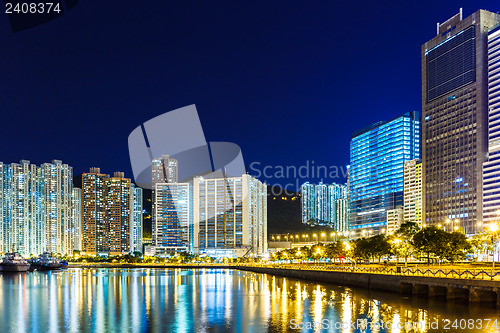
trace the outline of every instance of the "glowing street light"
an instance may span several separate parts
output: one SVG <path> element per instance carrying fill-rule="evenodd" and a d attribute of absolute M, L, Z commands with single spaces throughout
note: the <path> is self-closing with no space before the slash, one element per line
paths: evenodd
<path fill-rule="evenodd" d="M 492 269 L 492 275 L 494 275 L 495 265 L 495 260 L 497 241 L 498 235 L 497 233 L 499 229 L 499 225 L 496 223 L 491 223 L 488 227 L 492 234 L 493 246 L 493 250 Z"/>

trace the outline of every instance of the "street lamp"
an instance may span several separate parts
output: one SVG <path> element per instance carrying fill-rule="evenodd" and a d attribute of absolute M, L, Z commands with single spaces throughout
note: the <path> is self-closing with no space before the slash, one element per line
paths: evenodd
<path fill-rule="evenodd" d="M 326 242 L 326 233 L 323 232 L 321 235 L 321 237 L 323 237 Z"/>
<path fill-rule="evenodd" d="M 499 228 L 498 224 L 494 223 L 492 223 L 489 225 L 489 229 L 492 233 L 493 249 L 492 268 L 492 277 L 495 273 L 495 261 L 496 247 L 496 243 L 498 235 L 497 233 L 499 229 Z"/>

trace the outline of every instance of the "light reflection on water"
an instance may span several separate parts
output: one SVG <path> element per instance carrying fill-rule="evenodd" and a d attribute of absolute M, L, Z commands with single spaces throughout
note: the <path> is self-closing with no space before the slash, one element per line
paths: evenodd
<path fill-rule="evenodd" d="M 499 311 L 489 308 L 417 298 L 412 299 L 386 293 L 380 293 L 240 271 L 216 269 L 70 269 L 65 271 L 0 275 L 0 318 L 1 332 L 222 332 L 270 332 L 293 331 L 293 327 L 304 327 L 303 332 L 341 332 L 404 333 L 445 332 L 443 319 L 451 320 L 449 332 L 500 332 L 499 328 L 478 329 L 479 320 L 499 318 Z M 473 328 L 462 330 L 452 328 L 454 319 L 476 320 Z M 371 327 L 358 326 L 353 328 L 351 323 L 366 319 L 368 323 L 390 323 L 391 328 L 375 325 Z M 440 329 L 429 329 L 428 324 L 437 320 Z M 404 323 L 413 323 L 414 327 L 408 330 L 404 327 Z"/>

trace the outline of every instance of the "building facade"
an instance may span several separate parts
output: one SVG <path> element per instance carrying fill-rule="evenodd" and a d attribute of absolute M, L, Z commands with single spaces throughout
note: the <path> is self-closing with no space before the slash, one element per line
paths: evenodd
<path fill-rule="evenodd" d="M 73 196 L 72 213 L 74 233 L 73 249 L 77 251 L 82 251 L 83 247 L 83 229 L 82 220 L 83 222 L 82 215 L 82 189 L 74 187 L 73 190 Z"/>
<path fill-rule="evenodd" d="M 105 245 L 109 253 L 113 255 L 131 252 L 130 231 L 132 224 L 132 205 L 133 195 L 130 178 L 125 178 L 123 172 L 115 172 L 113 177 L 107 178 L 105 182 L 105 212 L 106 210 L 107 235 Z"/>
<path fill-rule="evenodd" d="M 316 185 L 306 182 L 301 187 L 301 199 L 302 223 L 314 226 L 326 226 L 343 232 L 348 230 L 348 209 L 347 200 L 348 196 L 347 191 L 347 185 L 332 184 L 328 185 L 321 183 Z"/>
<path fill-rule="evenodd" d="M 387 222 L 386 233 L 387 235 L 391 235 L 395 233 L 400 227 L 403 222 L 404 214 L 403 207 L 398 205 L 395 209 L 387 210 Z"/>
<path fill-rule="evenodd" d="M 108 231 L 105 205 L 106 203 L 106 182 L 107 175 L 101 173 L 99 168 L 91 168 L 89 173 L 83 173 L 82 179 L 83 225 L 83 252 L 90 254 L 96 254 L 100 252 L 107 252 L 107 243 L 105 239 Z"/>
<path fill-rule="evenodd" d="M 207 254 L 213 256 L 229 256 L 236 257 L 252 254 L 257 256 L 267 253 L 267 186 L 252 176 L 245 174 L 240 177 L 205 179 L 201 177 L 196 177 L 193 182 L 194 204 L 194 246 L 195 252 Z"/>
<path fill-rule="evenodd" d="M 387 221 L 387 211 L 403 205 L 404 179 L 404 162 L 420 157 L 421 153 L 420 147 L 421 143 L 420 137 L 421 127 L 419 112 L 412 111 L 390 121 L 377 123 L 354 133 L 350 145 L 349 191 L 350 231 L 352 237 L 361 237 L 363 233 L 371 232 L 373 234 L 385 233 Z"/>
<path fill-rule="evenodd" d="M 175 252 L 193 252 L 194 245 L 193 234 L 193 200 L 192 185 L 188 183 L 157 183 L 155 186 L 154 196 L 155 208 L 155 228 L 153 237 L 156 254 L 167 254 Z"/>
<path fill-rule="evenodd" d="M 483 217 L 482 221 L 486 224 L 500 220 L 500 152 L 500 24 L 489 30 L 488 37 L 488 139 L 489 143 L 487 160 L 484 164 L 483 169 Z"/>
<path fill-rule="evenodd" d="M 0 251 L 4 253 L 15 251 L 26 257 L 37 255 L 47 251 L 53 253 L 63 255 L 72 255 L 74 246 L 73 207 L 73 168 L 56 159 L 51 163 L 46 163 L 39 167 L 23 159 L 20 163 L 4 164 L 0 162 Z"/>
<path fill-rule="evenodd" d="M 178 161 L 169 157 L 169 155 L 164 155 L 159 158 L 154 159 L 152 162 L 152 196 L 153 200 L 152 207 L 152 247 L 161 247 L 160 243 L 163 241 L 155 237 L 160 234 L 157 230 L 158 228 L 156 218 L 158 215 L 156 211 L 156 201 L 153 199 L 157 197 L 155 193 L 156 189 L 156 184 L 178 183 Z"/>
<path fill-rule="evenodd" d="M 73 177 L 73 173 L 72 168 L 55 159 L 52 163 L 45 163 L 40 166 L 41 179 L 43 179 L 43 195 L 46 201 L 45 228 L 47 240 L 47 251 L 53 253 L 62 253 L 67 250 L 67 254 L 72 254 L 74 241 L 74 234 L 72 213 Z"/>
<path fill-rule="evenodd" d="M 404 222 L 415 222 L 422 228 L 422 167 L 421 160 L 416 159 L 405 162 L 404 167 L 404 207 L 403 205 L 404 213 Z"/>
<path fill-rule="evenodd" d="M 132 205 L 131 209 L 132 215 L 132 221 L 130 235 L 131 252 L 139 252 L 143 253 L 143 189 L 132 184 L 132 192 L 134 197 L 132 201 Z"/>
<path fill-rule="evenodd" d="M 133 211 L 134 207 L 142 209 L 142 201 L 140 204 L 137 200 L 142 200 L 142 196 L 136 196 L 135 186 L 131 182 L 130 178 L 125 178 L 123 172 L 115 172 L 113 177 L 101 173 L 99 168 L 91 168 L 89 173 L 82 174 L 83 228 L 83 253 L 93 255 L 103 253 L 114 255 L 132 252 L 134 251 L 134 246 L 132 234 L 138 232 L 134 230 L 134 215 Z"/>
<path fill-rule="evenodd" d="M 476 234 L 478 223 L 483 220 L 482 201 L 483 162 L 487 159 L 488 147 L 488 68 L 487 31 L 500 22 L 500 15 L 483 10 L 478 11 L 463 20 L 461 11 L 445 22 L 437 25 L 437 34 L 434 38 L 422 45 L 421 51 L 422 67 L 423 146 L 423 182 L 424 186 L 423 207 L 423 223 L 427 225 L 444 224 L 447 219 L 458 219 L 459 227 L 464 229 L 466 234 Z"/>

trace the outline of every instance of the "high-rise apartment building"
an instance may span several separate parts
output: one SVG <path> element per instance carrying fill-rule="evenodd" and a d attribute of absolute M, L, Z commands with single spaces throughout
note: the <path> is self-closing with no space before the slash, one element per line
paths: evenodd
<path fill-rule="evenodd" d="M 74 232 L 73 243 L 73 249 L 77 251 L 82 251 L 83 247 L 83 235 L 82 212 L 82 189 L 74 187 L 73 190 L 73 194 L 72 215 Z"/>
<path fill-rule="evenodd" d="M 483 168 L 483 217 L 482 222 L 486 224 L 500 220 L 500 117 L 500 25 L 497 25 L 488 32 L 488 140 L 489 140 L 487 160 L 484 164 Z"/>
<path fill-rule="evenodd" d="M 101 173 L 99 168 L 91 168 L 89 173 L 83 173 L 83 191 L 83 251 L 88 254 L 107 253 L 113 255 L 131 252 L 134 251 L 131 234 L 138 232 L 134 230 L 134 215 L 133 211 L 134 207 L 142 210 L 142 204 L 137 201 L 142 200 L 142 196 L 135 195 L 143 192 L 136 192 L 134 186 L 129 178 L 125 178 L 123 172 L 115 172 L 113 178 Z"/>
<path fill-rule="evenodd" d="M 403 205 L 404 177 L 404 162 L 420 157 L 421 153 L 420 147 L 421 143 L 420 137 L 421 127 L 419 112 L 413 111 L 386 122 L 380 122 L 354 133 L 350 145 L 349 192 L 350 228 L 352 237 L 360 237 L 364 234 L 369 234 L 371 229 L 371 234 L 385 233 L 387 221 L 387 211 Z"/>
<path fill-rule="evenodd" d="M 437 25 L 437 34 L 434 38 L 422 45 L 421 51 L 422 67 L 423 148 L 423 182 L 424 186 L 423 207 L 423 223 L 427 225 L 443 224 L 448 219 L 458 219 L 458 227 L 463 228 L 466 234 L 475 234 L 478 224 L 483 218 L 482 199 L 483 163 L 487 160 L 488 146 L 488 64 L 487 35 L 489 30 L 500 22 L 500 15 L 483 10 L 478 11 L 463 20 L 461 11 L 443 23 Z"/>
<path fill-rule="evenodd" d="M 133 196 L 130 179 L 124 177 L 124 172 L 115 172 L 114 176 L 106 179 L 106 201 L 105 205 L 108 228 L 108 237 L 106 237 L 106 246 L 110 254 L 118 254 L 130 252 L 130 231 L 132 224 L 132 211 L 131 211 Z"/>
<path fill-rule="evenodd" d="M 82 174 L 82 190 L 83 212 L 83 250 L 85 253 L 96 254 L 100 252 L 106 252 L 109 250 L 106 246 L 106 239 L 108 230 L 106 212 L 106 183 L 107 175 L 100 172 L 100 168 L 91 168 L 89 173 Z"/>
<path fill-rule="evenodd" d="M 321 183 L 314 185 L 306 181 L 301 187 L 302 222 L 312 226 L 327 226 L 333 228 L 337 231 L 348 231 L 348 217 L 347 194 L 347 185 L 332 184 L 328 185 Z"/>
<path fill-rule="evenodd" d="M 248 254 L 261 255 L 267 252 L 267 186 L 252 176 L 245 174 L 239 177 L 207 179 L 200 177 L 194 178 L 193 186 L 194 200 L 194 228 L 193 232 L 195 252 L 218 256 L 243 256 Z"/>
<path fill-rule="evenodd" d="M 24 256 L 38 255 L 46 251 L 63 255 L 72 255 L 74 246 L 73 207 L 73 172 L 71 167 L 56 159 L 51 163 L 46 163 L 39 167 L 25 160 L 19 163 L 6 164 L 0 163 L 0 252 L 8 252 L 15 251 Z"/>
<path fill-rule="evenodd" d="M 47 251 L 53 253 L 62 253 L 63 249 L 67 249 L 68 253 L 72 254 L 73 249 L 74 235 L 72 214 L 73 174 L 72 168 L 55 159 L 52 163 L 41 164 L 40 171 L 43 182 L 43 195 L 46 199 L 46 209 L 45 224 Z"/>
<path fill-rule="evenodd" d="M 143 253 L 143 189 L 132 184 L 133 197 L 131 210 L 132 212 L 132 221 L 130 234 L 131 238 L 130 240 L 131 248 L 131 252 L 139 252 Z"/>
<path fill-rule="evenodd" d="M 152 161 L 152 179 L 153 187 L 154 189 L 154 184 L 159 183 L 178 183 L 178 161 L 175 159 L 169 157 L 169 155 L 163 155 L 163 156 Z"/>
<path fill-rule="evenodd" d="M 404 213 L 404 222 L 415 222 L 422 228 L 422 167 L 421 160 L 416 159 L 405 162 L 404 167 L 404 207 L 403 205 Z"/>

